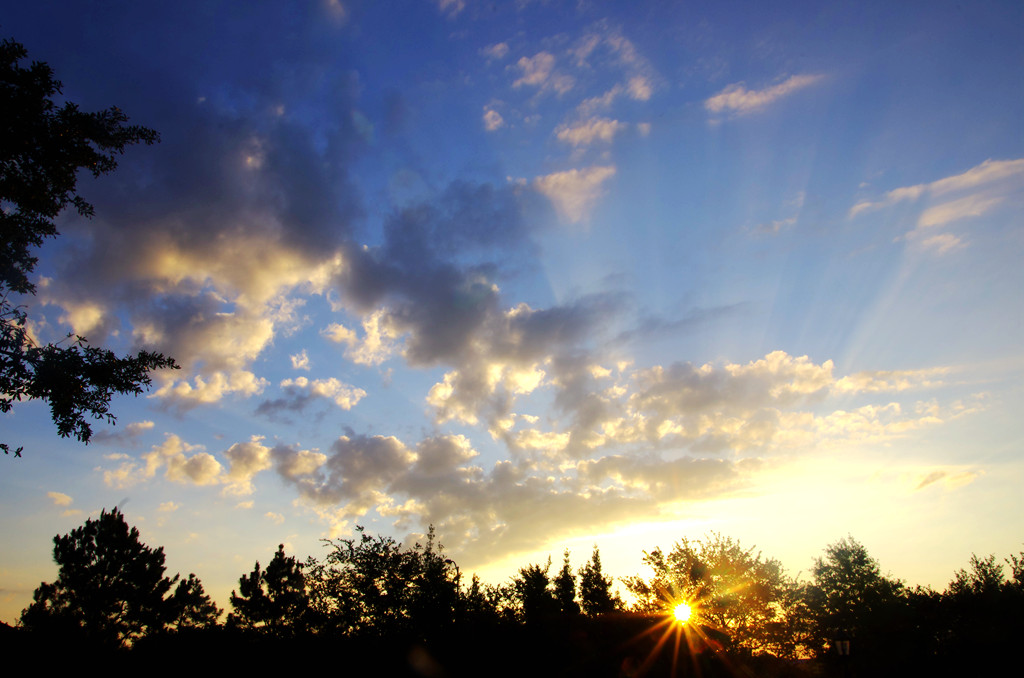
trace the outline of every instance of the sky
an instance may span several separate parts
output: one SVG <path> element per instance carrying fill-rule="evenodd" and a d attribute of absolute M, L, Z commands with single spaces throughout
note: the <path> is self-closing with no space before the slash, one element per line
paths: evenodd
<path fill-rule="evenodd" d="M 325 554 L 323 539 L 350 537 L 358 524 L 411 545 L 433 525 L 450 558 L 494 584 L 568 547 L 577 566 L 599 545 L 605 570 L 617 576 L 643 573 L 643 551 L 718 532 L 779 560 L 803 579 L 827 545 L 852 534 L 891 576 L 941 590 L 972 555 L 1019 553 L 1024 541 L 1024 391 L 1024 127 L 1024 5 L 1018 2 L 654 2 L 434 0 L 224 3 L 183 2 L 38 2 L 5 8 L 0 31 L 52 66 L 67 98 L 90 112 L 115 105 L 162 136 L 159 145 L 130 148 L 112 175 L 80 178 L 79 193 L 95 205 L 95 218 L 60 217 L 61 236 L 40 249 L 36 297 L 24 299 L 38 340 L 56 341 L 71 331 L 122 353 L 146 349 L 173 355 L 183 369 L 158 373 L 148 394 L 114 401 L 116 427 L 98 423 L 89 446 L 58 438 L 44 403 L 23 403 L 1 417 L 3 441 L 25 453 L 0 460 L 0 619 L 14 623 L 40 582 L 55 579 L 51 539 L 117 505 L 150 546 L 164 546 L 169 572 L 196 573 L 222 606 L 254 561 L 268 562 L 279 543 L 299 558 Z"/>

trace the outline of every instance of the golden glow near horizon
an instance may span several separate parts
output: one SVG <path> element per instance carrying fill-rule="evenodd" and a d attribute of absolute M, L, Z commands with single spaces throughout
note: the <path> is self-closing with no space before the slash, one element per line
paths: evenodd
<path fill-rule="evenodd" d="M 692 615 L 692 608 L 686 603 L 678 603 L 673 609 L 674 618 L 681 623 L 685 624 L 689 621 Z"/>

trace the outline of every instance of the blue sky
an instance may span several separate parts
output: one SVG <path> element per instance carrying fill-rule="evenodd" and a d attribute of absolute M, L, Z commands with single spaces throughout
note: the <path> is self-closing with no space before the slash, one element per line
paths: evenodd
<path fill-rule="evenodd" d="M 896 577 L 941 588 L 975 551 L 1003 556 L 1022 548 L 1021 462 L 1024 151 L 1023 9 L 1019 3 L 652 3 L 413 1 L 404 2 L 216 3 L 38 3 L 6 11 L 2 31 L 54 68 L 68 98 L 90 111 L 115 105 L 162 135 L 160 145 L 129 149 L 116 174 L 79 184 L 97 216 L 61 219 L 61 237 L 43 247 L 30 315 L 42 341 L 73 331 L 119 351 L 154 349 L 174 356 L 184 369 L 158 375 L 149 395 L 116 401 L 117 427 L 99 426 L 89 447 L 58 439 L 42 404 L 24 404 L 3 417 L 4 441 L 27 449 L 0 474 L 0 618 L 13 622 L 41 580 L 53 578 L 50 538 L 117 504 L 150 544 L 165 546 L 171 571 L 195 571 L 222 605 L 241 574 L 284 542 L 290 554 L 319 555 L 321 538 L 348 536 L 356 525 L 411 541 L 433 524 L 452 558 L 496 582 L 568 545 L 581 562 L 596 542 L 613 574 L 639 573 L 642 551 L 718 529 L 804 573 L 826 544 L 852 533 Z"/>

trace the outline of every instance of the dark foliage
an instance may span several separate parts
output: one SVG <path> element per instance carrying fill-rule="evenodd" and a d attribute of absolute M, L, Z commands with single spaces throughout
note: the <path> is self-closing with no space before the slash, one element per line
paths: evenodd
<path fill-rule="evenodd" d="M 595 544 L 591 559 L 579 571 L 580 581 L 579 592 L 580 604 L 584 613 L 590 616 L 611 613 L 622 609 L 622 602 L 612 589 L 613 579 L 603 574 L 599 550 Z"/>
<path fill-rule="evenodd" d="M 649 580 L 635 575 L 622 581 L 637 598 L 637 609 L 649 613 L 665 612 L 681 601 L 693 607 L 696 621 L 727 635 L 736 647 L 751 653 L 795 657 L 802 649 L 792 633 L 798 598 L 796 584 L 786 576 L 779 561 L 764 558 L 752 548 L 745 548 L 732 538 L 713 533 L 702 540 L 681 539 L 668 554 L 657 548 L 645 554 L 644 561 L 654 572 Z"/>
<path fill-rule="evenodd" d="M 541 676 L 830 676 L 981 675 L 998 672 L 1009 660 L 1022 630 L 1024 553 L 1006 560 L 1010 572 L 994 557 L 972 557 L 968 568 L 957 571 L 945 594 L 907 586 L 886 576 L 864 547 L 850 537 L 828 546 L 812 570 L 813 580 L 804 587 L 783 577 L 776 563 L 717 534 L 702 542 L 680 541 L 669 554 L 647 554 L 655 576 L 626 582 L 640 596 L 633 611 L 623 612 L 602 570 L 598 550 L 579 572 L 579 592 L 566 552 L 558 575 L 549 577 L 551 563 L 526 565 L 506 586 L 486 586 L 474 575 L 465 588 L 459 567 L 444 554 L 431 529 L 425 543 L 406 548 L 389 537 L 367 535 L 360 527 L 355 539 L 328 541 L 328 555 L 302 564 L 279 548 L 265 571 L 258 562 L 232 595 L 233 613 L 224 627 L 217 624 L 220 613 L 193 574 L 184 581 L 163 576 L 163 549 L 148 549 L 116 510 L 54 541 L 61 576 L 52 584 L 41 584 L 18 629 L 0 627 L 0 647 L 11 656 L 31 657 L 57 643 L 80 662 L 84 658 L 126 671 L 141 670 L 159 660 L 164 669 L 185 670 L 196 655 L 208 658 L 205 669 L 262 672 L 292 669 L 295 657 L 303 657 L 307 669 L 332 669 L 334 657 L 346 656 L 346 670 L 356 675 Z M 693 601 L 699 615 L 685 625 L 673 620 L 664 602 Z"/>
<path fill-rule="evenodd" d="M 528 625 L 546 622 L 558 616 L 559 610 L 559 603 L 551 586 L 551 581 L 548 573 L 550 569 L 551 563 L 550 557 L 543 568 L 538 564 L 532 564 L 520 569 L 518 576 L 513 579 L 513 588 L 522 621 Z"/>
<path fill-rule="evenodd" d="M 563 556 L 563 565 L 557 576 L 553 579 L 554 594 L 560 612 L 564 615 L 572 615 L 579 614 L 580 607 L 576 600 L 576 580 L 571 568 L 569 558 L 571 553 L 566 549 Z"/>
<path fill-rule="evenodd" d="M 228 618 L 228 625 L 246 629 L 259 629 L 276 635 L 288 635 L 304 629 L 309 605 L 303 566 L 296 559 L 285 555 L 282 544 L 278 549 L 265 571 L 261 569 L 259 562 L 255 563 L 253 573 L 240 577 L 238 593 L 232 590 L 231 603 L 234 611 Z"/>
<path fill-rule="evenodd" d="M 217 625 L 222 612 L 205 592 L 201 582 L 195 574 L 190 573 L 187 579 L 181 579 L 167 603 L 169 612 L 168 626 L 179 631 L 211 628 Z"/>
<path fill-rule="evenodd" d="M 460 588 L 461 574 L 456 564 L 443 556 L 443 547 L 436 543 L 432 527 L 428 533 L 425 545 L 417 543 L 410 549 L 403 549 L 401 544 L 388 537 L 371 537 L 359 526 L 356 538 L 326 542 L 332 551 L 319 563 L 310 562 L 312 602 L 320 627 L 329 632 L 378 637 L 413 637 L 421 639 L 446 633 L 472 608 L 479 617 L 487 613 L 488 603 L 476 580 L 474 590 L 464 599 Z"/>
<path fill-rule="evenodd" d="M 108 409 L 113 394 L 139 394 L 151 384 L 150 371 L 178 367 L 172 359 L 158 353 L 143 351 L 134 356 L 118 357 L 111 351 L 88 345 L 83 337 L 69 335 L 67 343 L 38 346 L 28 330 L 26 308 L 12 301 L 10 296 L 35 293 L 30 276 L 38 260 L 33 250 L 59 234 L 54 220 L 69 206 L 83 217 L 91 217 L 94 208 L 77 193 L 78 172 L 85 169 L 96 177 L 113 171 L 126 147 L 140 142 L 151 144 L 158 140 L 157 132 L 144 127 L 126 125 L 128 117 L 116 107 L 93 113 L 81 112 L 73 102 L 59 106 L 54 100 L 62 90 L 46 63 L 34 62 L 26 68 L 19 64 L 28 54 L 22 45 L 9 39 L 0 43 L 0 118 L 3 131 L 0 146 L 0 353 L 0 412 L 9 412 L 17 401 L 38 399 L 48 401 L 59 435 L 88 443 L 92 433 L 90 420 L 116 421 Z M 5 454 L 10 452 L 8 443 L 0 443 Z M 13 450 L 18 457 L 23 448 Z"/>
<path fill-rule="evenodd" d="M 57 581 L 41 584 L 34 594 L 34 601 L 21 615 L 23 627 L 58 636 L 83 636 L 104 646 L 128 645 L 144 635 L 161 632 L 169 623 L 175 627 L 208 625 L 215 622 L 219 612 L 206 596 L 198 579 L 193 575 L 180 583 L 173 596 L 166 597 L 177 579 L 165 577 L 163 548 L 152 549 L 140 541 L 138 530 L 129 526 L 116 508 L 110 512 L 103 511 L 97 520 L 90 520 L 69 534 L 54 537 L 54 559 L 59 568 Z"/>

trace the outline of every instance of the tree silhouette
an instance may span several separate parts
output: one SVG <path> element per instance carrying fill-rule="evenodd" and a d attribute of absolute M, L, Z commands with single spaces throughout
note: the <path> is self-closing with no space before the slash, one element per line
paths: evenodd
<path fill-rule="evenodd" d="M 665 611 L 679 602 L 685 602 L 695 609 L 695 621 L 728 636 L 733 644 L 750 652 L 792 656 L 796 651 L 790 632 L 791 626 L 788 618 L 795 599 L 795 583 L 786 576 L 780 563 L 773 559 L 764 559 L 751 548 L 744 548 L 732 538 L 714 532 L 703 540 L 681 539 L 668 554 L 658 549 L 645 553 L 644 561 L 653 571 L 653 578 L 646 580 L 636 575 L 622 581 L 637 598 L 637 609 L 647 612 Z"/>
<path fill-rule="evenodd" d="M 901 582 L 884 576 L 877 561 L 869 555 L 866 548 L 850 536 L 826 547 L 825 556 L 816 560 L 812 570 L 813 579 L 807 590 L 811 618 L 814 649 L 820 657 L 831 651 L 837 640 L 849 641 L 851 661 L 863 670 L 880 670 L 897 662 L 903 650 L 894 640 L 904 637 L 909 630 L 908 618 L 913 617 L 908 592 Z M 914 601 L 925 605 L 928 596 L 921 594 Z"/>
<path fill-rule="evenodd" d="M 180 580 L 168 602 L 169 614 L 168 625 L 178 630 L 189 629 L 207 629 L 217 625 L 222 610 L 216 606 L 206 593 L 200 581 L 196 575 L 190 573 L 187 579 Z"/>
<path fill-rule="evenodd" d="M 438 633 L 451 626 L 466 609 L 460 591 L 461 575 L 455 562 L 444 557 L 442 547 L 435 543 L 434 529 L 430 527 L 425 545 L 417 543 L 409 550 L 390 537 L 371 537 L 359 526 L 356 538 L 325 542 L 333 549 L 321 562 L 311 564 L 310 573 L 313 606 L 322 625 L 336 632 L 380 636 L 413 633 L 420 636 Z M 483 611 L 486 607 L 486 600 L 478 587 L 474 603 Z"/>
<path fill-rule="evenodd" d="M 591 559 L 579 570 L 580 580 L 580 601 L 583 612 L 589 616 L 595 616 L 615 611 L 621 607 L 621 601 L 612 591 L 613 579 L 603 574 L 599 551 L 595 544 Z"/>
<path fill-rule="evenodd" d="M 576 581 L 569 562 L 570 552 L 566 548 L 563 555 L 563 566 L 553 581 L 554 595 L 561 613 L 570 615 L 579 614 L 580 607 L 576 600 Z"/>
<path fill-rule="evenodd" d="M 295 558 L 286 556 L 281 544 L 264 572 L 257 561 L 251 574 L 240 576 L 238 594 L 233 590 L 230 599 L 234 612 L 228 618 L 228 625 L 249 629 L 264 629 L 276 635 L 285 635 L 303 629 L 309 604 L 303 567 Z"/>
<path fill-rule="evenodd" d="M 532 564 L 520 569 L 518 576 L 513 579 L 513 588 L 520 610 L 523 621 L 528 624 L 535 624 L 543 620 L 554 617 L 559 609 L 559 605 L 550 586 L 550 579 L 548 574 L 551 564 L 550 556 L 543 569 L 539 564 Z"/>
<path fill-rule="evenodd" d="M 67 535 L 54 537 L 54 559 L 59 569 L 57 581 L 41 584 L 34 593 L 32 604 L 22 612 L 21 622 L 27 628 L 45 632 L 62 632 L 79 631 L 104 644 L 125 645 L 147 633 L 161 630 L 172 615 L 168 600 L 164 598 L 176 580 L 165 577 L 164 555 L 162 547 L 154 550 L 142 543 L 137 529 L 129 527 L 117 508 L 109 512 L 103 511 L 97 520 L 90 520 Z"/>
<path fill-rule="evenodd" d="M 85 114 L 71 101 L 58 106 L 53 99 L 61 93 L 61 85 L 48 65 L 36 61 L 24 69 L 18 63 L 28 55 L 24 47 L 11 39 L 0 42 L 0 115 L 4 128 L 4 141 L 0 148 L 0 237 L 0 412 L 9 412 L 17 401 L 38 399 L 47 401 L 59 435 L 88 443 L 92 433 L 90 419 L 116 421 L 108 406 L 114 393 L 139 395 L 151 383 L 150 370 L 178 367 L 172 359 L 146 350 L 122 359 L 110 351 L 87 345 L 85 338 L 74 336 L 70 344 L 38 346 L 29 332 L 26 308 L 12 302 L 10 295 L 34 294 L 35 288 L 29 277 L 38 261 L 32 250 L 58 234 L 54 219 L 70 205 L 83 217 L 91 217 L 94 208 L 77 193 L 78 170 L 87 170 L 97 177 L 115 170 L 118 157 L 127 146 L 141 142 L 151 144 L 159 139 L 155 130 L 125 124 L 129 118 L 117 108 Z M 10 452 L 8 443 L 0 443 L 5 454 Z"/>
<path fill-rule="evenodd" d="M 1024 629 L 1021 611 L 1024 607 L 1024 593 L 1020 586 L 1021 560 L 1014 555 L 1007 559 L 1011 572 L 1011 579 L 1007 580 L 1003 566 L 993 554 L 983 558 L 972 554 L 968 569 L 957 570 L 942 599 L 943 627 L 939 632 L 942 639 L 941 652 L 949 665 L 963 672 L 993 673 L 1014 661 L 1011 655 Z"/>

